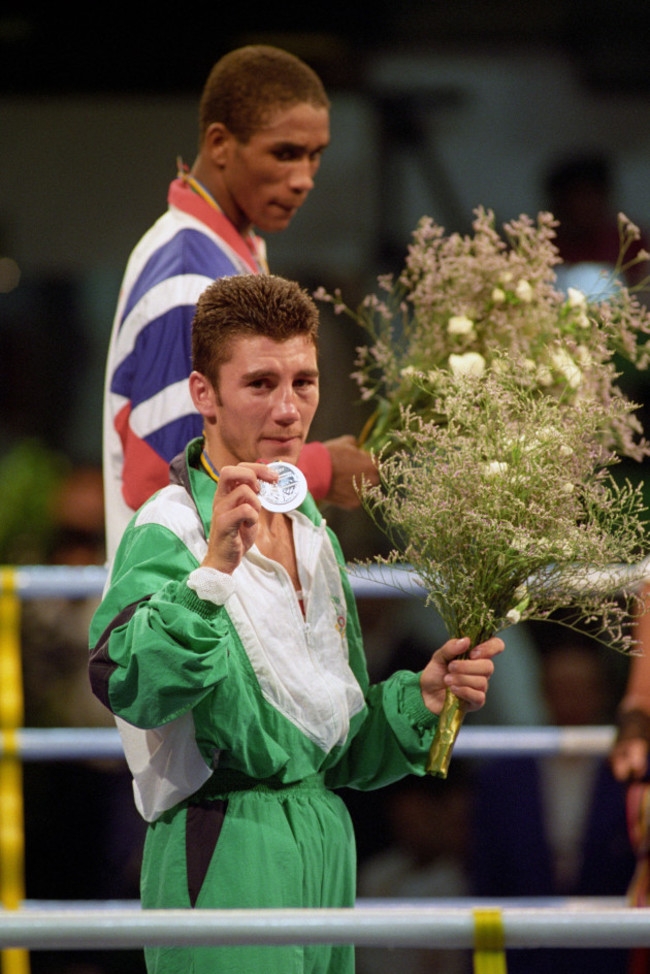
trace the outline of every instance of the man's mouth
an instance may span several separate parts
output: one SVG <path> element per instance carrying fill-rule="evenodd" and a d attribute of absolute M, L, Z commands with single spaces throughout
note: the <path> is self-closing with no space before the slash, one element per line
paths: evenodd
<path fill-rule="evenodd" d="M 285 216 L 292 217 L 297 211 L 297 210 L 303 201 L 302 200 L 299 202 L 293 202 L 290 204 L 286 204 L 279 201 L 273 201 L 272 205 L 282 212 Z"/>
<path fill-rule="evenodd" d="M 298 434 L 289 437 L 285 436 L 271 435 L 264 436 L 263 439 L 269 442 L 278 443 L 284 445 L 291 445 L 297 442 L 301 442 L 301 438 Z"/>

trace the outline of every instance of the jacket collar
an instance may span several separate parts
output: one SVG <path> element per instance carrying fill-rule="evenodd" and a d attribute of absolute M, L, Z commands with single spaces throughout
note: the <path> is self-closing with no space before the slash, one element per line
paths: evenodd
<path fill-rule="evenodd" d="M 178 454 L 170 463 L 170 483 L 182 485 L 192 499 L 197 509 L 206 539 L 209 534 L 212 512 L 212 504 L 217 485 L 202 469 L 200 463 L 200 458 L 204 443 L 203 437 L 199 437 L 190 441 L 183 452 Z"/>

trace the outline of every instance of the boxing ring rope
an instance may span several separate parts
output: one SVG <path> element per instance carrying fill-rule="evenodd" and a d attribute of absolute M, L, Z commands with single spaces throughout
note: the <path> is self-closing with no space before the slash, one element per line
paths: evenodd
<path fill-rule="evenodd" d="M 579 727 L 462 727 L 454 747 L 454 757 L 485 758 L 515 756 L 606 756 L 614 737 L 614 727 L 598 725 Z M 84 728 L 19 728 L 8 739 L 0 733 L 0 758 L 14 754 L 24 762 L 123 758 L 123 751 L 117 729 L 102 727 Z"/>
<path fill-rule="evenodd" d="M 133 949 L 149 945 L 326 944 L 347 943 L 362 946 L 449 948 L 473 949 L 476 973 L 505 970 L 502 951 L 507 948 L 564 947 L 640 947 L 650 945 L 650 909 L 626 908 L 624 899 L 568 901 L 473 901 L 400 901 L 400 906 L 386 906 L 384 901 L 360 901 L 353 910 L 141 910 L 138 906 L 106 903 L 98 906 L 30 903 L 24 899 L 24 847 L 21 766 L 24 761 L 124 758 L 118 733 L 114 728 L 22 728 L 22 685 L 20 653 L 20 602 L 49 597 L 81 598 L 100 595 L 107 576 L 104 567 L 23 566 L 0 568 L 0 854 L 0 945 L 2 974 L 28 974 L 30 949 Z M 491 757 L 499 755 L 606 755 L 613 738 L 613 727 L 547 728 L 462 727 L 454 752 L 457 757 Z M 398 570 L 394 579 L 365 568 L 362 574 L 355 568 L 350 580 L 358 597 L 401 597 L 421 591 L 414 577 Z"/>
<path fill-rule="evenodd" d="M 582 948 L 639 947 L 650 943 L 650 909 L 626 908 L 608 900 L 606 906 L 589 906 L 586 900 L 572 906 L 527 907 L 496 904 L 479 907 L 438 900 L 420 901 L 394 906 L 360 904 L 353 909 L 157 910 L 121 909 L 30 909 L 0 912 L 0 945 L 34 949 L 134 949 L 142 946 L 340 944 L 388 947 L 415 947 L 435 949 L 471 949 L 476 947 L 477 915 L 498 912 L 505 948 L 520 949 L 559 947 Z"/>

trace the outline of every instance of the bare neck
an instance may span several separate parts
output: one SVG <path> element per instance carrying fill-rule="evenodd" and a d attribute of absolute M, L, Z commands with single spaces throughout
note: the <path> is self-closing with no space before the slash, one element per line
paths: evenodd
<path fill-rule="evenodd" d="M 224 214 L 242 236 L 251 229 L 251 225 L 243 219 L 242 215 L 234 204 L 226 187 L 223 182 L 219 169 L 199 155 L 196 160 L 191 170 L 191 175 L 208 191 Z"/>

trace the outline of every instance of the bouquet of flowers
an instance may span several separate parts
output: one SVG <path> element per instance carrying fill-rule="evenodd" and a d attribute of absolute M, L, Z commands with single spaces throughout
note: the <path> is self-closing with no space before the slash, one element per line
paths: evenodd
<path fill-rule="evenodd" d="M 428 217 L 421 220 L 415 232 L 400 276 L 382 275 L 377 281 L 383 296 L 368 294 L 356 310 L 348 308 L 338 290 L 331 294 L 320 288 L 315 297 L 333 304 L 335 312 L 348 314 L 368 332 L 372 343 L 359 349 L 355 377 L 364 400 L 372 401 L 376 408 L 360 440 L 373 452 L 388 445 L 402 421 L 401 407 L 408 404 L 419 416 L 435 418 L 431 390 L 413 381 L 415 375 L 443 371 L 478 374 L 491 367 L 494 357 L 504 353 L 529 369 L 529 384 L 541 394 L 561 397 L 567 403 L 590 395 L 606 402 L 620 397 L 614 360 L 617 355 L 644 370 L 650 361 L 650 349 L 638 338 L 650 332 L 650 315 L 619 279 L 634 264 L 650 258 L 643 250 L 626 264 L 626 253 L 641 234 L 622 214 L 618 215 L 621 244 L 619 263 L 603 286 L 603 301 L 569 287 L 567 296 L 557 289 L 555 268 L 561 261 L 554 243 L 556 221 L 550 213 L 539 213 L 536 224 L 525 215 L 505 225 L 503 238 L 496 230 L 492 211 L 476 209 L 472 235 L 450 234 Z M 646 449 L 633 441 L 643 432 L 631 409 L 625 416 L 613 419 L 608 430 L 609 442 L 619 454 L 641 459 Z"/>
<path fill-rule="evenodd" d="M 373 342 L 359 349 L 356 375 L 363 397 L 373 401 L 376 409 L 363 438 L 376 457 L 381 483 L 361 488 L 362 504 L 395 546 L 389 556 L 374 561 L 417 574 L 451 636 L 469 636 L 473 646 L 517 621 L 548 618 L 559 609 L 567 610 L 566 624 L 589 631 L 625 651 L 633 645 L 628 631 L 636 588 L 645 574 L 642 488 L 617 484 L 609 471 L 620 455 L 640 459 L 650 453 L 632 404 L 617 385 L 616 355 L 644 369 L 649 361 L 644 336 L 650 333 L 650 316 L 629 290 L 618 284 L 609 298 L 596 301 L 571 288 L 566 295 L 558 291 L 554 268 L 560 261 L 553 242 L 555 221 L 550 214 L 540 213 L 536 225 L 525 215 L 505 226 L 505 240 L 496 232 L 492 213 L 478 209 L 472 235 L 444 235 L 443 229 L 427 218 L 418 226 L 401 276 L 379 279 L 387 298 L 367 297 L 355 313 L 345 306 L 339 294 L 316 293 L 353 317 L 367 329 Z M 426 770 L 444 777 L 463 713 L 461 702 L 448 692 Z M 616 278 L 624 271 L 624 252 L 639 231 L 621 217 L 622 255 Z"/>

